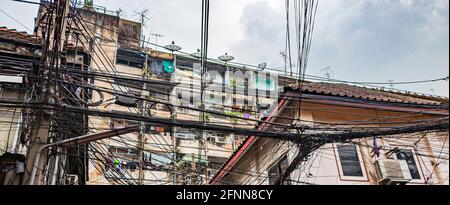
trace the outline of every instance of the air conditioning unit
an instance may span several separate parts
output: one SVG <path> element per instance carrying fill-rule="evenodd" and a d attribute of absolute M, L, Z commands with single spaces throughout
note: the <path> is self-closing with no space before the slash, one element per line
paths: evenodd
<path fill-rule="evenodd" d="M 380 159 L 375 162 L 376 169 L 379 177 L 379 183 L 383 185 L 392 185 L 405 184 L 411 181 L 412 179 L 406 160 L 383 159 Z"/>
<path fill-rule="evenodd" d="M 219 144 L 226 144 L 226 137 L 224 137 L 216 136 L 215 138 L 215 142 Z"/>
<path fill-rule="evenodd" d="M 65 181 L 65 185 L 78 185 L 78 175 L 68 174 L 66 179 Z"/>

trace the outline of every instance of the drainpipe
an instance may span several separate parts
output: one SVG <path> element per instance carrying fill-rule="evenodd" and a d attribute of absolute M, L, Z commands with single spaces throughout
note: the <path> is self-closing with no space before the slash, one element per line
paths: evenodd
<path fill-rule="evenodd" d="M 59 167 L 58 165 L 59 163 L 59 159 L 60 157 L 58 153 L 59 148 L 56 148 L 56 156 L 54 168 L 53 172 L 53 176 L 51 181 L 51 185 L 56 185 L 57 172 Z"/>
<path fill-rule="evenodd" d="M 39 149 L 35 158 L 32 171 L 31 176 L 29 183 L 29 185 L 34 185 L 35 178 L 41 154 L 43 150 L 55 145 L 57 143 L 51 143 L 53 144 L 48 144 L 41 147 Z"/>

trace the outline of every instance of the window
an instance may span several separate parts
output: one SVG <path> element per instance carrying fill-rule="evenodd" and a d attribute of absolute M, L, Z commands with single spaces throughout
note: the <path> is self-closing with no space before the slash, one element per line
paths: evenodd
<path fill-rule="evenodd" d="M 282 159 L 268 170 L 269 180 L 270 185 L 277 185 L 284 175 L 289 165 L 288 162 L 287 156 L 284 156 Z M 290 185 L 289 178 L 288 179 L 285 183 L 284 181 L 284 185 Z"/>
<path fill-rule="evenodd" d="M 260 75 L 256 75 L 256 76 L 254 79 L 254 84 L 256 89 L 263 91 L 276 91 L 277 87 L 275 79 L 272 78 L 268 76 Z"/>
<path fill-rule="evenodd" d="M 208 132 L 206 133 L 207 139 L 207 140 L 213 143 L 218 143 L 223 144 L 227 143 L 227 135 L 223 133 Z"/>
<path fill-rule="evenodd" d="M 126 65 L 137 68 L 142 68 L 145 62 L 145 54 L 142 53 L 138 51 L 127 50 L 123 49 L 118 49 L 117 52 L 116 63 Z"/>
<path fill-rule="evenodd" d="M 408 165 L 409 170 L 412 178 L 415 179 L 421 179 L 420 173 L 414 158 L 413 153 L 411 150 L 400 150 L 396 152 L 396 156 L 398 160 L 406 160 Z"/>
<path fill-rule="evenodd" d="M 172 153 L 150 153 L 150 161 L 152 165 L 166 166 L 172 163 L 172 160 L 174 157 Z"/>
<path fill-rule="evenodd" d="M 338 153 L 339 157 L 343 176 L 358 177 L 364 177 L 363 172 L 357 150 L 356 145 L 338 145 L 337 148 Z"/>
<path fill-rule="evenodd" d="M 136 156 L 138 155 L 138 150 L 133 148 L 121 147 L 110 146 L 109 148 L 109 152 L 113 154 L 113 156 L 121 156 L 125 155 Z"/>

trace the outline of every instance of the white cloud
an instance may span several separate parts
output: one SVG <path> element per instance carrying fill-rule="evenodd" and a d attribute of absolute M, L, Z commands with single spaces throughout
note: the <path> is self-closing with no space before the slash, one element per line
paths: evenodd
<path fill-rule="evenodd" d="M 449 64 L 449 0 L 321 0 L 317 17 L 316 28 L 310 57 L 308 74 L 322 75 L 321 68 L 331 65 L 336 78 L 355 81 L 385 81 L 393 79 L 398 81 L 424 79 L 447 76 Z M 283 0 L 211 0 L 211 9 L 209 53 L 211 57 L 216 57 L 226 52 L 236 56 L 237 60 L 248 63 L 257 64 L 263 61 L 268 62 L 272 67 L 284 64 L 278 52 L 284 48 L 285 38 L 285 13 Z M 180 44 L 185 52 L 193 52 L 200 47 L 201 0 L 129 0 L 125 2 L 121 0 L 95 0 L 95 4 L 102 5 L 111 10 L 122 8 L 130 19 L 135 20 L 134 10 L 150 9 L 150 19 L 146 33 L 154 32 L 164 34 L 165 38 L 159 40 L 160 44 L 168 43 L 173 40 Z M 6 1 L 0 1 L 0 7 L 31 28 L 38 8 L 21 3 Z M 401 88 L 426 92 L 432 87 L 439 94 L 448 96 L 449 90 L 448 83 L 435 83 Z M 0 14 L 0 22 L 8 26 L 23 29 L 4 15 Z"/>

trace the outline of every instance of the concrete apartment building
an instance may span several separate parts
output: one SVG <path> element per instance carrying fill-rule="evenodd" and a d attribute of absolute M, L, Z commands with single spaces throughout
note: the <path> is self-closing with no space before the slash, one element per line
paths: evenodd
<path fill-rule="evenodd" d="M 189 55 L 176 55 L 143 47 L 141 41 L 141 24 L 120 18 L 112 12 L 93 6 L 80 5 L 77 9 L 82 22 L 74 22 L 68 26 L 76 33 L 66 38 L 69 44 L 78 46 L 89 54 L 90 60 L 85 71 L 109 74 L 120 75 L 123 79 L 88 80 L 91 85 L 104 89 L 114 91 L 114 93 L 87 89 L 80 89 L 90 93 L 91 97 L 85 102 L 89 107 L 105 111 L 140 114 L 175 120 L 199 120 L 200 112 L 184 108 L 165 106 L 163 102 L 171 102 L 178 105 L 198 109 L 200 105 L 193 100 L 184 101 L 177 96 L 184 91 L 192 91 L 194 98 L 199 95 L 199 91 L 188 86 L 199 83 L 199 75 L 195 73 L 195 68 L 200 62 L 197 57 Z M 143 184 L 163 184 L 206 183 L 208 178 L 212 176 L 219 167 L 241 142 L 244 137 L 212 132 L 205 132 L 202 138 L 198 131 L 180 128 L 146 125 L 147 129 L 145 133 L 132 133 L 90 144 L 102 153 L 93 153 L 88 157 L 103 160 L 103 162 L 90 161 L 87 166 L 86 184 L 115 184 L 114 180 L 121 179 L 135 183 L 141 175 Z M 220 111 L 225 110 L 239 116 L 256 120 L 257 99 L 246 99 L 246 108 L 249 113 L 233 112 L 242 108 L 237 106 L 224 108 L 219 101 L 230 102 L 239 98 L 244 98 L 244 94 L 222 95 L 216 102 L 206 100 L 205 105 L 208 109 Z M 89 127 L 94 127 L 91 132 L 114 128 L 120 128 L 141 124 L 137 122 L 111 118 L 109 119 L 90 116 L 88 121 Z M 241 119 L 234 119 L 212 114 L 205 117 L 208 123 L 249 128 L 255 127 L 256 123 Z M 230 67 L 220 63 L 208 63 L 207 68 L 219 72 L 223 77 Z M 120 173 L 113 169 L 112 160 L 120 160 Z M 145 103 L 145 110 L 141 110 L 143 101 L 130 98 L 132 96 L 153 101 Z M 144 78 L 147 82 L 137 82 L 126 78 Z M 185 173 L 191 173 L 193 169 L 201 173 L 189 174 L 175 174 L 176 172 L 183 173 L 182 169 L 186 169 Z M 222 84 L 227 80 L 230 88 L 231 80 L 226 77 L 218 83 Z M 39 12 L 38 19 L 46 12 L 42 6 Z M 145 164 L 143 171 L 138 168 L 141 163 Z M 138 145 L 141 141 L 144 147 L 140 150 Z M 270 88 L 274 91 L 278 88 L 274 85 Z M 205 95 L 211 95 L 206 90 Z M 83 36 L 78 38 L 73 35 Z M 185 84 L 178 82 L 190 82 Z M 265 104 L 271 104 L 270 100 Z"/>

